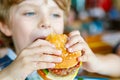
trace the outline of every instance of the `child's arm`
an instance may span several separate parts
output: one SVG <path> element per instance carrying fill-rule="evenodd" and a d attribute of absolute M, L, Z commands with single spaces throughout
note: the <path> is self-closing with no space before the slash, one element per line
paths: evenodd
<path fill-rule="evenodd" d="M 3 69 L 5 70 L 0 71 L 0 80 L 12 80 L 14 79 L 10 76 L 9 75 L 7 71 L 8 70 Z"/>
<path fill-rule="evenodd" d="M 101 61 L 101 65 L 99 64 L 98 68 L 99 66 L 99 68 L 96 72 L 100 74 L 111 76 L 116 77 L 120 77 L 120 57 L 117 55 L 113 54 L 110 54 L 106 55 L 96 55 Z"/>
<path fill-rule="evenodd" d="M 55 45 L 53 45 L 47 41 L 39 39 L 39 40 L 36 41 L 32 44 L 26 48 L 22 50 L 15 60 L 16 61 L 14 61 L 6 68 L 1 72 L 0 76 L 0 80 L 25 80 L 26 77 L 31 73 L 36 70 L 49 68 L 53 68 L 55 67 L 55 63 L 60 62 L 61 62 L 62 59 L 59 57 L 54 55 L 60 55 L 61 53 L 61 51 L 56 49 L 54 46 Z"/>
<path fill-rule="evenodd" d="M 69 38 L 67 43 L 66 46 L 68 49 L 68 51 L 72 52 L 80 50 L 82 51 L 82 56 L 78 58 L 78 60 L 83 62 L 83 69 L 88 70 L 86 71 L 98 73 L 106 75 L 120 76 L 120 69 L 119 71 L 120 65 L 120 57 L 119 57 L 115 55 L 109 55 L 102 57 L 104 56 L 98 56 L 98 55 L 96 56 L 92 51 L 84 40 L 80 35 L 79 31 L 74 31 L 69 34 Z"/>

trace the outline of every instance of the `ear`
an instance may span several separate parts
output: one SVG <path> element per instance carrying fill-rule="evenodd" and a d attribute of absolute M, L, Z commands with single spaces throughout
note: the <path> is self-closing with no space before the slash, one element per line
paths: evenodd
<path fill-rule="evenodd" d="M 7 36 L 11 36 L 12 34 L 10 28 L 9 29 L 8 25 L 4 24 L 5 23 L 0 22 L 0 31 Z"/>

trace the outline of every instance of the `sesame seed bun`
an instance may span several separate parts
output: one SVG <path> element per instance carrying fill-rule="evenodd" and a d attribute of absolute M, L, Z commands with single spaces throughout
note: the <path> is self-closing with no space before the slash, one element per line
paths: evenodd
<path fill-rule="evenodd" d="M 62 68 L 69 68 L 74 66 L 78 63 L 77 59 L 80 55 L 81 57 L 81 51 L 74 52 L 72 53 L 68 52 L 66 48 L 65 47 L 66 41 L 67 43 L 67 37 L 68 39 L 67 35 L 63 34 L 51 34 L 45 39 L 55 45 L 57 49 L 61 50 L 62 51 L 62 55 L 59 57 L 63 57 L 61 58 L 63 59 L 61 63 L 56 63 L 56 64 L 55 68 L 59 68 L 57 69 Z"/>

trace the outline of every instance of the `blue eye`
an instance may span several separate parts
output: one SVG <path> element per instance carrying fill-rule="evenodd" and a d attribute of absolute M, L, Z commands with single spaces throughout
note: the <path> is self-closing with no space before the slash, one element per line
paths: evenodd
<path fill-rule="evenodd" d="M 58 14 L 52 14 L 52 17 L 59 18 L 61 16 Z"/>
<path fill-rule="evenodd" d="M 33 16 L 37 14 L 34 12 L 28 12 L 23 14 L 26 16 Z"/>

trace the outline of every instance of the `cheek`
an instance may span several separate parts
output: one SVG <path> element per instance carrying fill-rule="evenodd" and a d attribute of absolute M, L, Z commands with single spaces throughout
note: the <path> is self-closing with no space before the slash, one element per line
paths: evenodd
<path fill-rule="evenodd" d="M 29 23 L 24 21 L 18 20 L 17 20 L 15 21 L 14 22 L 12 26 L 12 33 L 13 31 L 12 35 L 14 42 L 14 43 L 16 47 L 16 48 L 20 49 L 20 50 L 24 48 L 31 42 L 29 38 L 33 28 L 31 26 L 33 25 Z M 18 21 L 19 21 L 19 22 L 18 23 Z"/>
<path fill-rule="evenodd" d="M 62 34 L 64 30 L 64 24 L 63 19 L 58 21 L 53 21 L 52 24 L 52 26 L 55 32 L 59 34 Z"/>
<path fill-rule="evenodd" d="M 23 21 L 19 21 L 19 20 L 15 21 L 15 23 L 12 25 L 12 32 L 13 32 L 13 35 L 18 35 L 16 37 L 22 37 L 23 36 L 23 37 L 29 33 L 30 26 L 29 25 L 25 25 L 29 23 Z M 29 28 L 28 27 L 29 26 Z M 18 21 L 19 21 L 19 22 Z M 26 38 L 26 37 L 25 38 Z"/>

